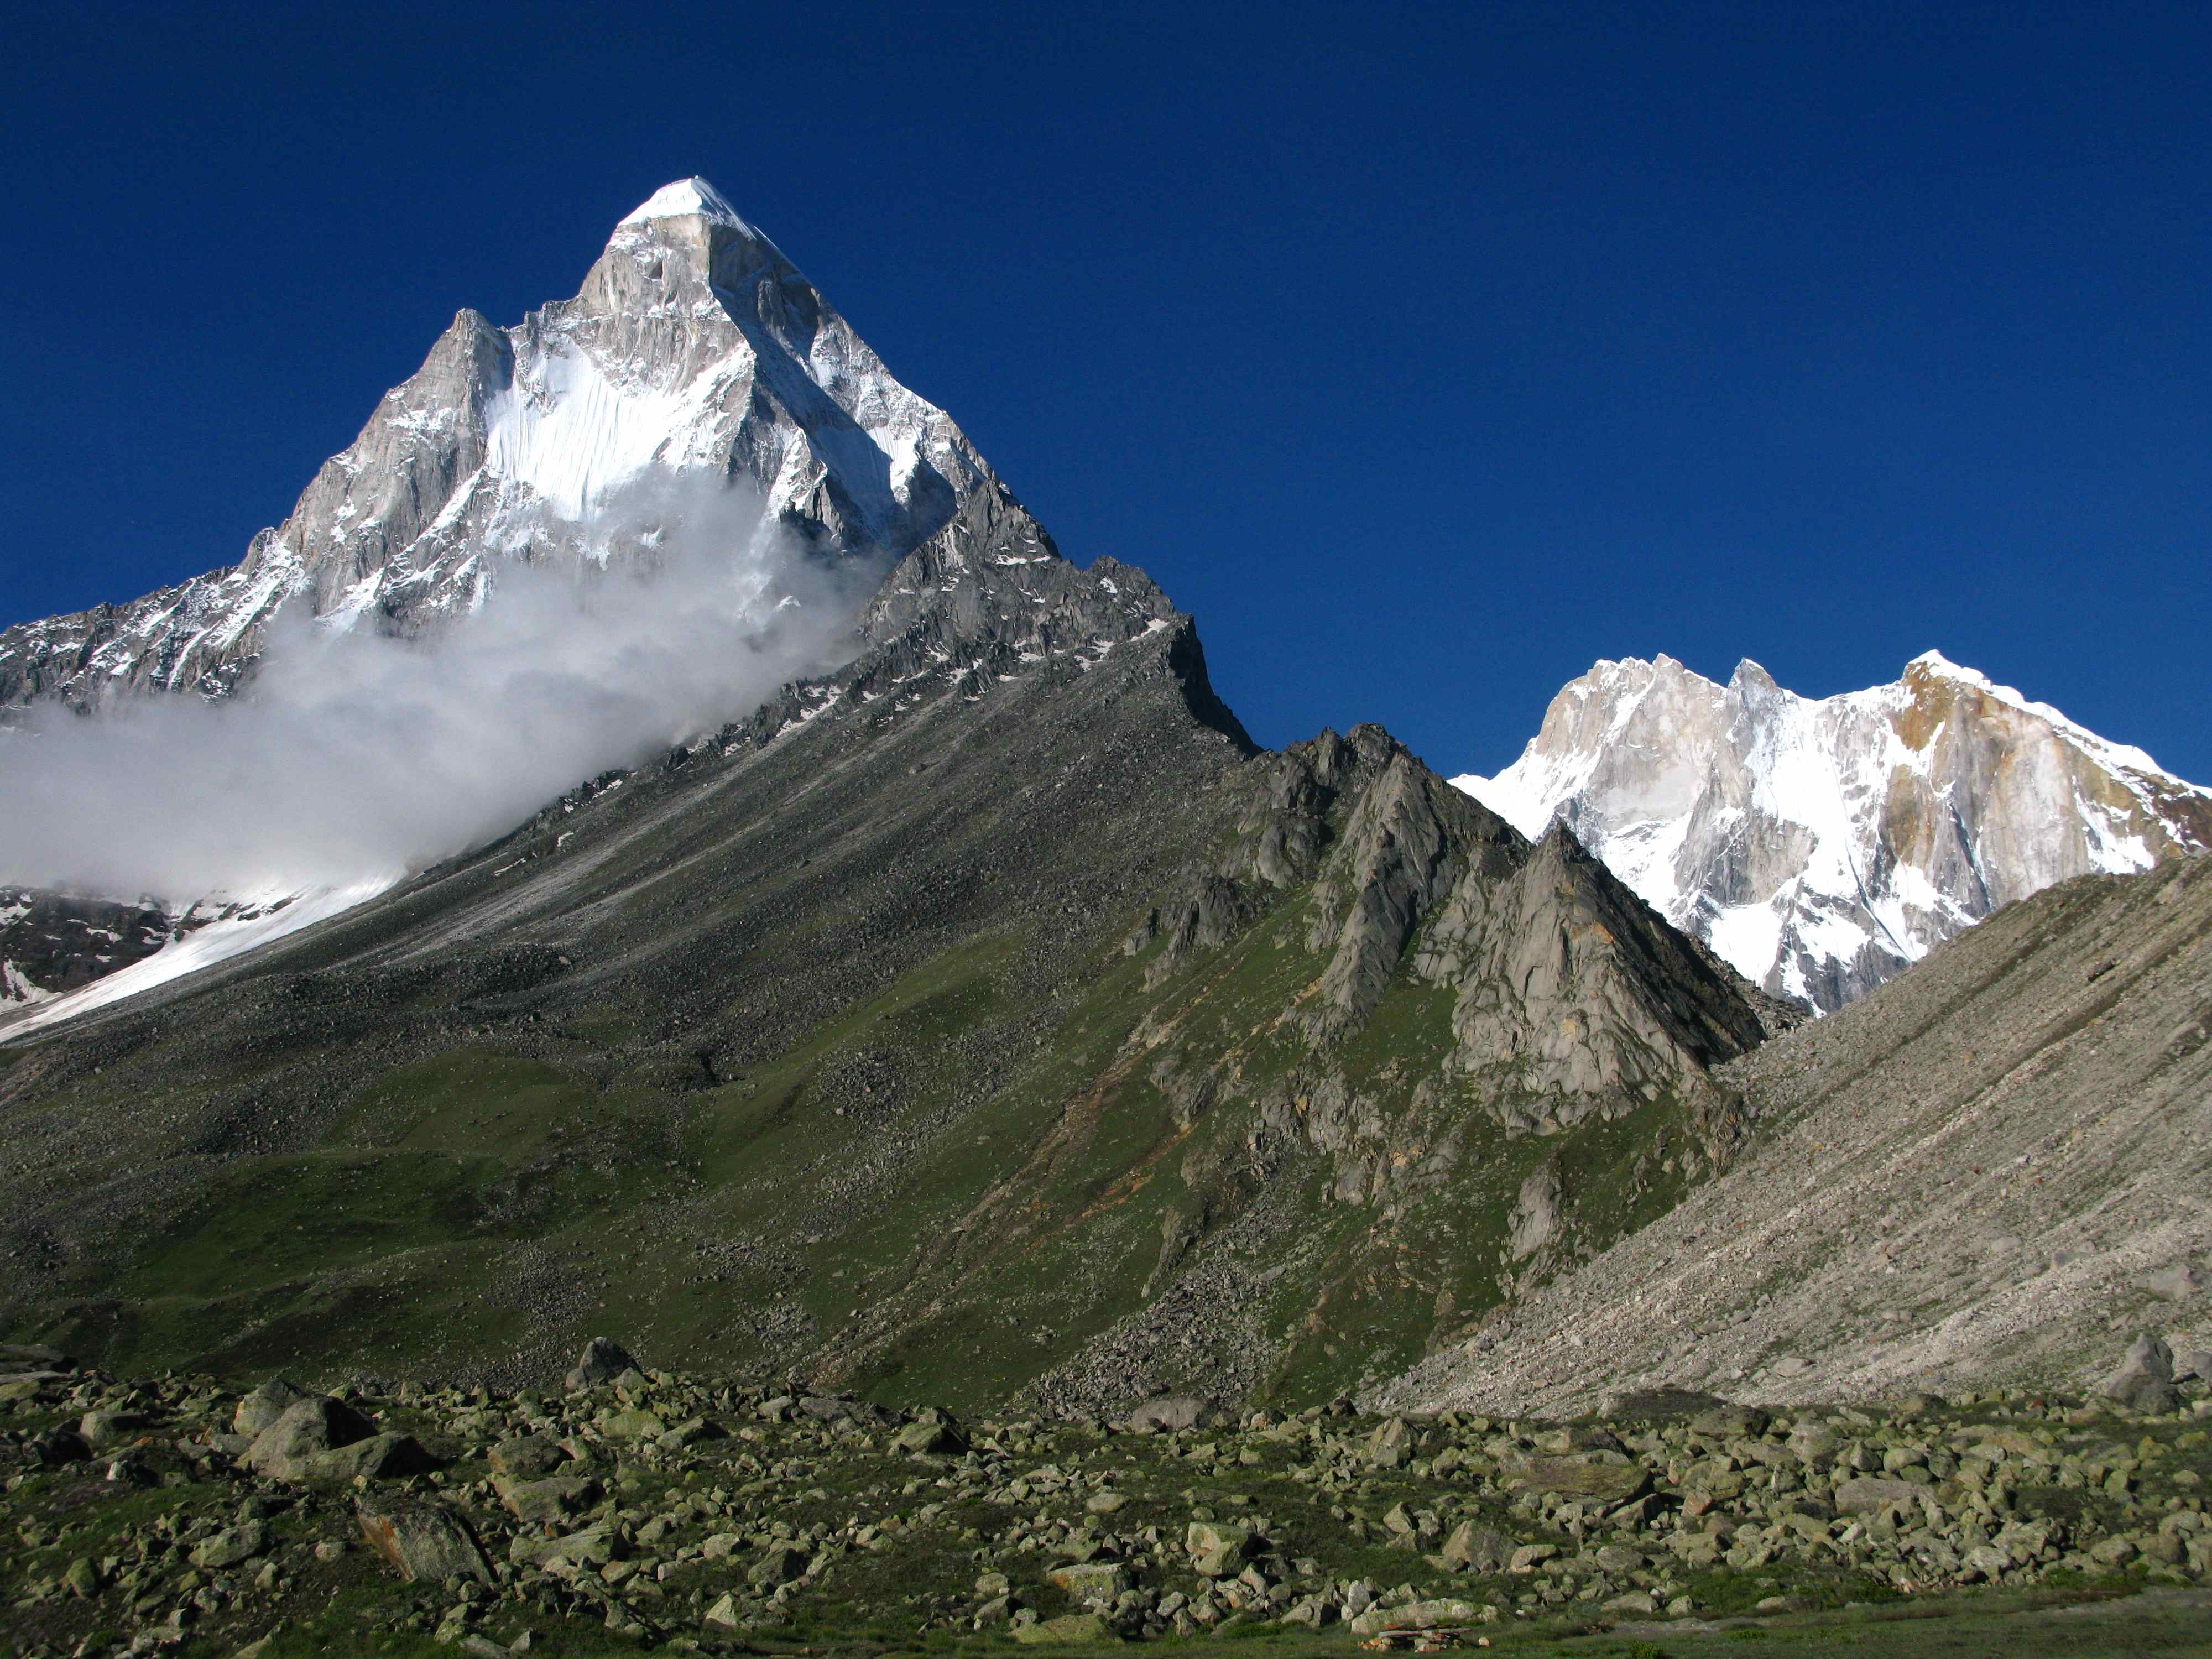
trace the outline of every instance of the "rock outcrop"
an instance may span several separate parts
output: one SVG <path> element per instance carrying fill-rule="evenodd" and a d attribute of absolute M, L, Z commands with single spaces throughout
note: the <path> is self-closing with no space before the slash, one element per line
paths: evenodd
<path fill-rule="evenodd" d="M 2212 1257 L 2212 1221 L 2203 1202 L 2212 1121 L 2212 860 L 2185 859 L 2139 876 L 2077 878 L 2007 908 L 1838 1015 L 1793 1030 L 1718 1071 L 1718 1085 L 1740 1091 L 1756 1132 L 1732 1169 L 1652 1222 L 1448 1346 L 1375 1398 L 1399 1408 L 1488 1408 L 1501 1402 L 1567 1413 L 1620 1389 L 1699 1389 L 1787 1402 L 1997 1386 L 2111 1390 L 2136 1406 L 2170 1409 L 2176 1352 L 2205 1348 L 2212 1329 L 2202 1268 Z M 2148 1332 L 2116 1377 L 2112 1358 L 2136 1331 Z"/>

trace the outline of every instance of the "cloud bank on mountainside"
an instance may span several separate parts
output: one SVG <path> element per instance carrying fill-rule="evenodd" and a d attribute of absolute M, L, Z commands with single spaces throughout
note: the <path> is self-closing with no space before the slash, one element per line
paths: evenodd
<path fill-rule="evenodd" d="M 300 615 L 279 617 L 246 694 L 225 700 L 143 699 L 88 718 L 45 706 L 0 736 L 0 880 L 54 889 L 188 901 L 211 893 L 289 892 L 384 883 L 495 837 L 578 781 L 707 733 L 757 706 L 787 679 L 833 668 L 853 654 L 854 618 L 883 574 L 879 562 L 809 556 L 745 489 L 707 477 L 650 474 L 612 495 L 586 525 L 548 523 L 554 556 L 500 568 L 490 598 L 473 614 L 426 636 L 402 637 L 359 626 L 337 633 Z"/>

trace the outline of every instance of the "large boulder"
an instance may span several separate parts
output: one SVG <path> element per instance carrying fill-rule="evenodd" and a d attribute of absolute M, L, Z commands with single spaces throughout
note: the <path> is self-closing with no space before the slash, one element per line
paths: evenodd
<path fill-rule="evenodd" d="M 94 1450 L 103 1450 L 132 1443 L 155 1427 L 154 1419 L 142 1413 L 102 1411 L 87 1412 L 78 1424 L 78 1431 Z"/>
<path fill-rule="evenodd" d="M 429 1472 L 437 1467 L 436 1460 L 410 1436 L 388 1431 L 308 1457 L 299 1478 L 311 1480 L 345 1482 L 359 1478 L 369 1480 L 392 1480 Z"/>
<path fill-rule="evenodd" d="M 1625 1503 L 1643 1494 L 1650 1486 L 1650 1475 L 1639 1462 L 1619 1451 L 1594 1449 L 1550 1455 L 1525 1455 L 1500 1470 L 1501 1477 L 1517 1487 L 1570 1497 L 1594 1498 L 1608 1504 Z"/>
<path fill-rule="evenodd" d="M 1765 1434 L 1771 1420 L 1767 1413 L 1757 1407 L 1723 1401 L 1692 1415 L 1688 1425 L 1692 1433 L 1713 1439 L 1755 1438 Z"/>
<path fill-rule="evenodd" d="M 1126 1426 L 1133 1431 L 1176 1431 L 1192 1430 L 1199 1426 L 1205 1415 L 1205 1402 L 1198 1397 L 1186 1395 L 1166 1395 L 1147 1400 L 1131 1410 L 1126 1419 Z"/>
<path fill-rule="evenodd" d="M 291 1407 L 315 1397 L 313 1394 L 284 1378 L 274 1378 L 255 1389 L 240 1401 L 233 1419 L 233 1432 L 252 1441 L 276 1422 Z"/>
<path fill-rule="evenodd" d="M 33 1460 L 40 1466 L 51 1468 L 88 1460 L 92 1455 L 92 1447 L 75 1428 L 56 1427 L 40 1433 L 29 1442 L 29 1449 Z"/>
<path fill-rule="evenodd" d="M 562 1561 L 575 1565 L 603 1566 L 608 1562 L 627 1559 L 629 1553 L 629 1540 L 609 1521 L 601 1521 L 574 1533 L 547 1540 L 520 1533 L 509 1544 L 510 1560 L 544 1567 Z"/>
<path fill-rule="evenodd" d="M 536 1434 L 507 1440 L 492 1446 L 487 1454 L 487 1462 L 494 1474 L 524 1480 L 538 1480 L 558 1473 L 570 1460 L 568 1451 L 550 1434 Z"/>
<path fill-rule="evenodd" d="M 1833 1492 L 1833 1506 L 1840 1515 L 1863 1516 L 1876 1514 L 1894 1506 L 1917 1508 L 1922 1489 L 1911 1482 L 1882 1476 L 1861 1476 L 1838 1483 Z"/>
<path fill-rule="evenodd" d="M 1403 1466 L 1412 1457 L 1413 1437 L 1408 1425 L 1401 1419 L 1393 1417 L 1384 1420 L 1370 1435 L 1364 1449 L 1368 1461 L 1381 1468 L 1395 1468 Z"/>
<path fill-rule="evenodd" d="M 957 1455 L 968 1449 L 968 1443 L 955 1418 L 938 1408 L 926 1408 L 892 1439 L 892 1449 L 916 1455 Z"/>
<path fill-rule="evenodd" d="M 588 1342 L 577 1364 L 566 1376 L 566 1388 L 574 1393 L 610 1383 L 626 1371 L 638 1369 L 633 1358 L 617 1344 L 606 1337 L 594 1337 Z"/>
<path fill-rule="evenodd" d="M 2185 1261 L 2173 1263 L 2141 1280 L 2142 1287 L 2160 1297 L 2172 1300 L 2186 1300 L 2200 1295 L 2208 1286 L 2208 1276 L 2196 1262 Z"/>
<path fill-rule="evenodd" d="M 1245 1563 L 1261 1552 L 1261 1540 L 1248 1528 L 1224 1523 L 1192 1522 L 1186 1529 L 1185 1544 L 1195 1571 L 1203 1578 L 1216 1579 L 1236 1577 Z"/>
<path fill-rule="evenodd" d="M 1495 1527 L 1470 1520 L 1462 1522 L 1445 1540 L 1441 1551 L 1442 1558 L 1451 1569 L 1488 1576 L 1504 1571 L 1513 1549 L 1512 1540 Z"/>
<path fill-rule="evenodd" d="M 2151 1333 L 2141 1333 L 2130 1346 L 2120 1368 L 2106 1384 L 2106 1395 L 2133 1411 L 2154 1414 L 2169 1413 L 2184 1408 L 2185 1398 L 2173 1385 L 2174 1368 L 2172 1352 L 2164 1340 Z"/>
<path fill-rule="evenodd" d="M 494 1582 L 494 1571 L 465 1520 L 441 1504 L 416 1500 L 379 1498 L 363 1500 L 357 1511 L 363 1536 L 378 1554 L 404 1579 L 454 1583 L 470 1579 L 486 1583 Z"/>
<path fill-rule="evenodd" d="M 525 1480 L 505 1474 L 494 1475 L 494 1487 L 501 1503 L 520 1519 L 530 1523 L 555 1522 L 588 1508 L 603 1494 L 599 1481 L 593 1476 L 580 1474 Z"/>
<path fill-rule="evenodd" d="M 811 1559 L 805 1552 L 787 1545 L 777 1544 L 764 1549 L 747 1574 L 748 1581 L 758 1590 L 769 1591 L 803 1577 L 809 1569 Z"/>
<path fill-rule="evenodd" d="M 331 1396 L 310 1396 L 289 1407 L 256 1437 L 241 1462 L 251 1470 L 267 1478 L 291 1480 L 310 1478 L 313 1458 L 377 1437 L 374 1425 L 343 1402 Z"/>
<path fill-rule="evenodd" d="M 235 1526 L 222 1529 L 204 1540 L 191 1551 L 190 1559 L 194 1565 L 213 1571 L 230 1567 L 267 1553 L 270 1541 L 267 1528 L 259 1520 L 247 1520 Z"/>

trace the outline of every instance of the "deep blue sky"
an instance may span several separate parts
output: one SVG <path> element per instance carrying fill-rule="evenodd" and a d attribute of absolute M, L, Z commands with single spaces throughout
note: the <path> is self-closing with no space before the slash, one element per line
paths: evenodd
<path fill-rule="evenodd" d="M 0 623 L 127 596 L 236 559 L 466 304 L 503 323 L 574 288 L 617 217 L 668 179 L 702 173 L 775 238 L 909 385 L 949 410 L 1079 562 L 1108 552 L 1146 566 L 1200 623 L 1221 691 L 1267 743 L 1378 718 L 1441 768 L 1494 769 L 1518 750 L 1556 687 L 1599 657 L 1668 652 L 1718 678 L 1746 654 L 1811 695 L 1881 681 L 1931 645 L 2212 781 L 2205 650 L 2212 603 L 2212 8 L 2112 6 L 1545 6 L 957 8 L 907 4 L 520 9 L 62 8 L 0 26 L 1 201 L 14 234 L 0 268 Z"/>

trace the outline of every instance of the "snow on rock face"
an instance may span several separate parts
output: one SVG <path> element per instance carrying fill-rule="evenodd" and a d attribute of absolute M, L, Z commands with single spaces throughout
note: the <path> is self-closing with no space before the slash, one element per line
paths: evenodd
<path fill-rule="evenodd" d="M 633 227 L 656 219 L 696 216 L 721 222 L 749 235 L 756 234 L 710 183 L 696 176 L 663 186 L 645 203 L 619 222 L 621 227 Z"/>
<path fill-rule="evenodd" d="M 248 667 L 275 611 L 296 604 L 334 628 L 374 625 L 410 631 L 479 605 L 504 561 L 577 555 L 576 524 L 607 491 L 653 466 L 747 480 L 766 499 L 771 517 L 826 553 L 897 559 L 939 533 L 979 494 L 1000 498 L 1004 489 L 950 417 L 903 386 L 788 260 L 703 179 L 667 185 L 620 222 L 575 298 L 548 305 L 507 330 L 464 309 L 414 376 L 386 394 L 351 447 L 322 465 L 283 524 L 257 534 L 240 563 L 136 601 L 20 625 L 0 634 L 0 711 L 48 700 L 89 709 L 140 691 L 228 693 Z"/>
<path fill-rule="evenodd" d="M 1908 665 L 1899 682 L 1819 701 L 1795 696 L 1747 659 L 1723 687 L 1667 658 L 1602 662 L 1559 692 L 1523 755 L 1494 778 L 1468 775 L 1452 781 L 1533 837 L 1557 817 L 1646 901 L 1768 990 L 1832 1012 L 1998 908 L 2076 874 L 2130 872 L 2212 845 L 2212 793 L 2165 775 L 2142 750 L 2108 742 L 2047 707 L 1929 652 Z"/>

